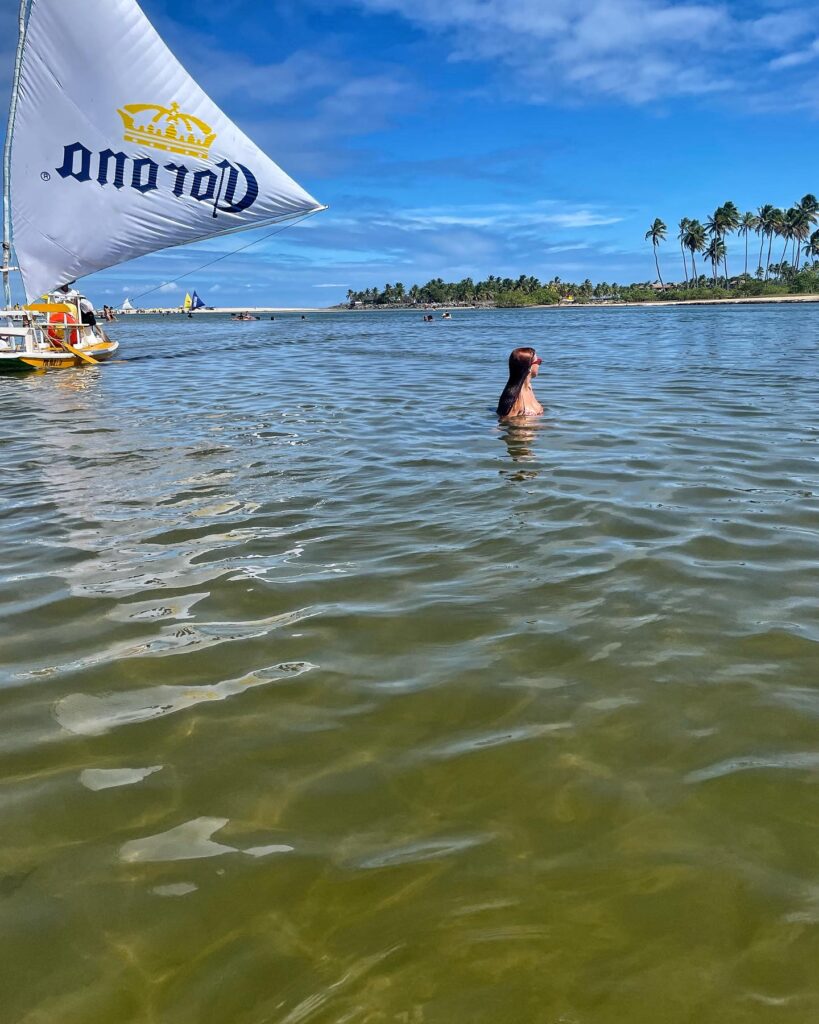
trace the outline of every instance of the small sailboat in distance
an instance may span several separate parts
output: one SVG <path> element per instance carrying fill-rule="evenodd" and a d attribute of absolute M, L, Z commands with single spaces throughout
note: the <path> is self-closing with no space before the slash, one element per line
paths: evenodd
<path fill-rule="evenodd" d="M 153 252 L 245 229 L 301 218 L 325 208 L 258 148 L 202 90 L 171 53 L 134 0 L 20 0 L 18 44 L 4 154 L 3 284 L 5 309 L 0 310 L 0 371 L 71 366 L 108 359 L 119 347 L 99 327 L 84 322 L 81 309 L 72 302 L 36 302 L 36 298 L 80 277 Z M 12 309 L 10 273 L 19 270 L 29 306 Z M 10 265 L 13 246 L 18 266 Z"/>
<path fill-rule="evenodd" d="M 191 311 L 196 311 L 197 309 L 204 308 L 205 304 L 203 300 L 199 297 L 195 289 L 192 295 L 191 306 Z"/>

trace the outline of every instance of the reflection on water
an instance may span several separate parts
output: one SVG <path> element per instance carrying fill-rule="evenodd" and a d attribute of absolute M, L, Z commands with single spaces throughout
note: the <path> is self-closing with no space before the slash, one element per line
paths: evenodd
<path fill-rule="evenodd" d="M 0 990 L 2 1024 L 267 1024 L 438 1024 L 537 1021 L 546 1024 L 802 1024 L 819 1016 L 816 835 L 819 473 L 817 333 L 811 308 L 723 308 L 462 312 L 446 325 L 447 340 L 467 354 L 472 371 L 456 392 L 439 376 L 440 333 L 411 314 L 345 315 L 245 323 L 197 320 L 196 336 L 168 318 L 117 323 L 123 358 L 105 367 L 1 381 L 4 519 L 0 566 L 0 808 L 0 907 L 6 940 Z M 498 425 L 491 412 L 511 348 L 534 339 L 545 360 L 537 386 L 548 412 L 542 419 Z M 223 351 L 217 377 L 201 346 Z M 372 353 L 388 347 L 395 359 L 373 365 Z"/>
<path fill-rule="evenodd" d="M 509 479 L 519 481 L 534 480 L 538 475 L 536 452 L 536 447 L 539 442 L 548 443 L 543 434 L 551 425 L 542 419 L 528 419 L 521 418 L 501 423 L 498 427 L 498 432 L 507 449 L 509 460 L 518 465 L 512 470 L 506 466 L 501 468 L 500 473 Z"/>
<path fill-rule="evenodd" d="M 96 791 L 104 789 L 136 784 L 156 772 L 162 769 L 162 764 L 145 768 L 91 769 L 85 769 L 79 774 L 80 782 L 89 789 Z"/>

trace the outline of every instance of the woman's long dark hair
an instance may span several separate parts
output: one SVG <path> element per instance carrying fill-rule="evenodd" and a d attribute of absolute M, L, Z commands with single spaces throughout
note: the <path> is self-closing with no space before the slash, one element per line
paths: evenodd
<path fill-rule="evenodd" d="M 536 353 L 533 347 L 521 347 L 512 351 L 509 357 L 509 378 L 498 402 L 497 415 L 503 417 L 508 415 L 515 403 L 532 366 Z"/>

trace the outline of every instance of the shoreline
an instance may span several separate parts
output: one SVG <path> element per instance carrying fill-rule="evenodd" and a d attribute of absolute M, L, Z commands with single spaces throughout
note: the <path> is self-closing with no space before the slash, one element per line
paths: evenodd
<path fill-rule="evenodd" d="M 210 315 L 229 315 L 245 312 L 254 315 L 289 314 L 384 313 L 395 312 L 426 313 L 446 310 L 457 313 L 491 310 L 555 310 L 578 309 L 654 308 L 688 306 L 819 303 L 819 294 L 794 294 L 778 296 L 749 296 L 732 298 L 653 300 L 642 302 L 604 302 L 538 304 L 510 307 L 493 305 L 467 306 L 448 305 L 430 306 L 387 305 L 374 307 L 350 308 L 345 306 L 319 307 L 223 307 L 196 310 L 195 316 Z M 165 308 L 155 307 L 151 309 L 119 312 L 117 316 L 165 315 L 187 318 L 186 314 L 177 308 Z"/>
<path fill-rule="evenodd" d="M 819 294 L 796 294 L 777 296 L 748 296 L 732 298 L 697 299 L 682 299 L 656 300 L 641 302 L 564 303 L 553 306 L 523 307 L 526 308 L 579 308 L 583 307 L 604 308 L 666 307 L 677 306 L 762 304 L 779 304 L 819 302 Z"/>
<path fill-rule="evenodd" d="M 217 307 L 206 309 L 198 309 L 194 312 L 194 316 L 223 314 L 234 315 L 242 313 L 247 313 L 252 315 L 271 314 L 286 314 L 290 313 L 299 314 L 329 312 L 338 311 L 331 307 L 245 307 Z M 127 317 L 137 315 L 156 315 L 163 316 L 168 315 L 187 319 L 187 311 L 183 311 L 176 307 L 150 307 L 146 308 L 122 311 L 122 310 L 115 311 L 118 317 Z"/>

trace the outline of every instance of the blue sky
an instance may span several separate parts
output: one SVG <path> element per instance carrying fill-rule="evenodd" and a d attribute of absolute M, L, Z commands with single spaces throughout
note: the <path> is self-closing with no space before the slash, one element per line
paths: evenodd
<path fill-rule="evenodd" d="M 322 215 L 141 301 L 169 305 L 194 286 L 211 305 L 326 305 L 342 300 L 348 287 L 470 276 L 535 274 L 543 279 L 629 281 L 653 278 L 651 249 L 642 236 L 655 215 L 673 227 L 681 216 L 703 216 L 729 198 L 746 210 L 768 202 L 787 206 L 808 191 L 818 192 L 819 28 L 813 5 L 774 0 L 709 4 L 636 0 L 269 0 L 142 0 L 142 7 L 181 61 L 223 109 L 285 169 L 331 209 Z M 85 279 L 85 288 L 99 304 L 138 294 L 243 243 L 243 235 L 158 254 Z M 11 75 L 10 10 L 0 13 L 0 57 Z M 663 250 L 667 278 L 682 277 L 678 251 L 671 240 Z"/>

